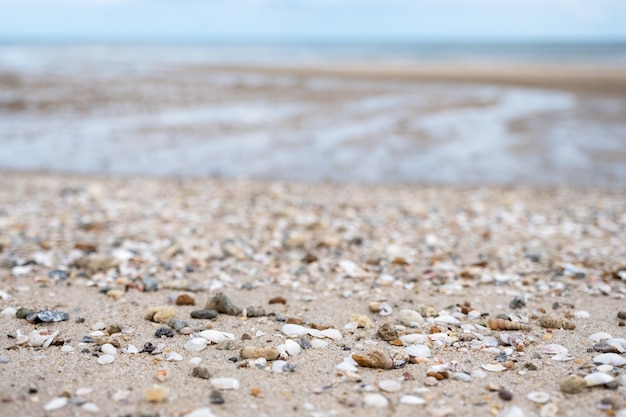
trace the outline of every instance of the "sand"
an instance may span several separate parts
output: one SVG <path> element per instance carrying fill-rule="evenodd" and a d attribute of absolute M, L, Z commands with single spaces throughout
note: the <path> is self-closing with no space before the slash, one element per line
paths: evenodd
<path fill-rule="evenodd" d="M 624 195 L 621 190 L 574 187 L 553 188 L 493 186 L 485 187 L 366 185 L 323 183 L 265 182 L 245 180 L 125 178 L 3 172 L 0 176 L 0 291 L 0 308 L 56 309 L 69 313 L 69 321 L 34 325 L 8 314 L 0 317 L 0 388 L 2 416 L 90 415 L 76 404 L 46 413 L 43 406 L 55 397 L 69 396 L 76 403 L 76 389 L 91 388 L 83 397 L 107 416 L 140 415 L 180 416 L 206 406 L 217 416 L 328 415 L 495 415 L 519 406 L 525 416 L 539 416 L 541 407 L 525 398 L 532 391 L 545 391 L 561 416 L 601 415 L 597 405 L 604 399 L 612 408 L 608 415 L 626 407 L 626 386 L 594 387 L 572 395 L 561 392 L 558 382 L 568 374 L 589 375 L 595 368 L 592 334 L 603 331 L 624 339 L 626 331 L 616 314 L 625 308 L 626 283 L 614 273 L 626 261 Z M 301 319 L 305 326 L 328 325 L 341 331 L 342 340 L 326 339 L 328 347 L 307 349 L 286 360 L 296 371 L 277 374 L 245 363 L 238 354 L 242 346 L 279 346 L 285 339 L 279 319 Z M 384 322 L 396 325 L 401 333 L 419 332 L 430 336 L 431 359 L 392 370 L 358 368 L 358 383 L 335 368 L 349 355 L 373 348 L 400 355 L 404 348 L 382 341 L 375 333 Z M 214 344 L 195 355 L 182 347 L 190 336 L 157 339 L 154 334 L 159 325 L 143 318 L 147 308 L 166 305 L 182 292 L 194 296 L 197 306 L 173 306 L 180 320 L 234 334 L 236 349 L 220 351 Z M 496 363 L 496 353 L 468 339 L 501 334 L 476 326 L 501 313 L 531 325 L 522 347 L 508 356 L 510 370 L 475 375 L 481 365 Z M 116 340 L 122 348 L 161 345 L 162 355 L 119 353 L 111 365 L 98 365 L 94 343 L 80 343 L 97 322 L 120 325 L 126 332 L 105 336 L 100 342 Z M 221 290 L 239 307 L 262 306 L 268 315 L 254 319 L 221 314 L 214 320 L 193 320 L 188 315 Z M 425 322 L 414 328 L 399 325 L 399 311 L 424 304 L 456 317 L 471 336 L 456 326 Z M 210 404 L 211 381 L 193 377 L 189 360 L 196 355 L 215 377 L 235 377 L 240 383 L 239 390 L 223 391 L 224 404 Z M 42 348 L 15 345 L 18 328 L 25 335 L 36 329 L 58 330 L 63 344 Z M 426 387 L 427 368 L 443 362 L 474 375 L 471 382 L 448 379 Z M 390 379 L 402 382 L 400 392 L 384 393 L 390 404 L 382 409 L 364 407 L 367 392 L 380 393 L 377 382 Z M 577 327 L 573 330 L 541 328 L 539 316 L 569 317 Z M 564 345 L 574 359 L 557 362 L 541 350 L 549 343 Z M 353 313 L 369 317 L 373 328 L 344 329 Z M 168 391 L 163 403 L 148 403 L 145 391 L 155 385 Z M 385 317 L 368 309 L 369 303 L 387 301 L 393 312 Z M 160 284 L 157 292 L 141 292 L 142 278 L 152 277 Z M 411 394 L 425 399 L 425 406 L 401 405 L 400 397 Z M 68 270 L 68 279 L 48 279 L 48 272 L 58 268 Z M 514 310 L 508 305 L 516 294 L 527 297 L 526 305 Z M 503 401 L 495 390 L 501 386 L 513 394 L 511 401 Z M 183 355 L 181 362 L 165 361 L 167 351 Z M 106 287 L 121 291 L 117 300 L 100 290 Z M 167 370 L 167 379 L 161 383 L 155 378 L 159 369 Z M 268 304 L 275 295 L 285 297 L 287 304 Z M 624 376 L 624 367 L 611 372 L 617 378 Z M 303 260 L 308 253 L 318 259 L 310 263 Z M 344 260 L 354 262 L 358 268 L 353 272 Z"/>

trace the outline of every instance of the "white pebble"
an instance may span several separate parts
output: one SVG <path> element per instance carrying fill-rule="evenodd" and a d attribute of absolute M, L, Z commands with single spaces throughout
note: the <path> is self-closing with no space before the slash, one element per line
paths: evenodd
<path fill-rule="evenodd" d="M 354 330 L 358 328 L 358 322 L 354 321 L 352 322 L 348 322 L 345 326 L 344 324 L 344 329 L 349 330 Z"/>
<path fill-rule="evenodd" d="M 184 415 L 184 417 L 215 417 L 210 408 L 206 407 L 203 407 L 195 410 L 189 413 Z"/>
<path fill-rule="evenodd" d="M 608 364 L 598 365 L 597 370 L 599 372 L 601 372 L 609 374 L 613 371 L 614 367 L 614 366 Z"/>
<path fill-rule="evenodd" d="M 89 334 L 92 337 L 100 337 L 104 336 L 104 332 L 97 330 L 98 331 L 94 331 Z"/>
<path fill-rule="evenodd" d="M 104 322 L 101 321 L 94 323 L 91 328 L 93 329 L 91 330 L 103 330 L 106 328 L 106 324 Z"/>
<path fill-rule="evenodd" d="M 465 382 L 470 382 L 472 381 L 472 377 L 468 374 L 464 372 L 457 372 L 452 375 L 452 379 L 455 380 L 459 380 Z"/>
<path fill-rule="evenodd" d="M 9 317 L 15 317 L 15 315 L 17 311 L 15 308 L 11 307 L 6 307 L 0 313 L 1 315 Z"/>
<path fill-rule="evenodd" d="M 532 392 L 527 395 L 527 399 L 535 403 L 542 404 L 546 403 L 550 400 L 550 395 L 546 392 Z"/>
<path fill-rule="evenodd" d="M 100 411 L 99 407 L 95 404 L 91 402 L 87 402 L 82 405 L 81 408 L 87 412 L 96 413 Z"/>
<path fill-rule="evenodd" d="M 81 397 L 82 397 L 91 393 L 93 390 L 92 388 L 84 387 L 78 387 L 75 392 L 76 396 Z"/>
<path fill-rule="evenodd" d="M 381 408 L 385 408 L 388 406 L 388 402 L 387 398 L 380 394 L 374 393 L 369 393 L 371 394 L 366 394 L 364 398 L 364 405 L 368 407 Z"/>
<path fill-rule="evenodd" d="M 115 358 L 113 355 L 107 354 L 105 354 L 98 357 L 98 363 L 104 365 L 110 364 L 114 362 Z"/>
<path fill-rule="evenodd" d="M 613 377 L 605 373 L 599 372 L 594 372 L 584 377 L 588 387 L 596 386 L 599 385 L 603 385 L 607 383 L 611 382 L 615 379 Z"/>
<path fill-rule="evenodd" d="M 399 337 L 399 340 L 404 344 L 402 345 L 407 346 L 415 344 L 422 344 L 428 340 L 427 336 L 423 334 L 406 334 L 408 335 L 403 335 Z"/>
<path fill-rule="evenodd" d="M 357 367 L 354 365 L 350 363 L 343 361 L 345 362 L 342 362 L 338 365 L 336 367 L 337 370 L 341 372 L 355 372 L 357 371 Z"/>
<path fill-rule="evenodd" d="M 235 390 L 239 389 L 240 385 L 239 381 L 234 378 L 211 378 L 210 381 L 214 388 L 224 390 Z"/>
<path fill-rule="evenodd" d="M 101 346 L 101 351 L 106 354 L 111 355 L 115 355 L 117 354 L 117 350 L 112 344 L 106 343 Z"/>
<path fill-rule="evenodd" d="M 285 347 L 287 352 L 290 356 L 294 356 L 298 355 L 301 351 L 301 346 L 297 343 L 291 339 L 287 339 L 285 342 Z"/>
<path fill-rule="evenodd" d="M 458 326 L 460 325 L 460 321 L 452 316 L 450 315 L 440 315 L 433 320 L 437 324 L 455 325 Z"/>
<path fill-rule="evenodd" d="M 127 352 L 130 354 L 135 354 L 139 353 L 139 351 L 137 347 L 131 344 L 130 343 L 127 349 Z"/>
<path fill-rule="evenodd" d="M 594 363 L 607 364 L 619 367 L 626 364 L 626 359 L 619 355 L 615 353 L 605 353 L 596 356 L 592 359 Z"/>
<path fill-rule="evenodd" d="M 401 404 L 410 405 L 424 405 L 427 401 L 422 398 L 417 396 L 411 395 L 405 395 L 400 398 L 400 402 Z"/>
<path fill-rule="evenodd" d="M 169 352 L 165 357 L 166 360 L 169 361 L 181 361 L 183 360 L 183 356 L 180 354 L 176 352 Z"/>
<path fill-rule="evenodd" d="M 431 352 L 429 348 L 427 346 L 423 345 L 415 344 L 417 345 L 412 345 L 404 348 L 406 353 L 413 357 L 422 358 L 428 358 L 431 356 Z"/>
<path fill-rule="evenodd" d="M 497 417 L 525 417 L 525 413 L 524 412 L 520 407 L 516 406 L 512 406 L 503 410 L 497 414 Z"/>
<path fill-rule="evenodd" d="M 285 335 L 290 336 L 300 336 L 306 334 L 310 330 L 303 326 L 295 324 L 287 324 L 282 327 L 282 331 Z"/>
<path fill-rule="evenodd" d="M 312 349 L 313 348 L 323 348 L 328 346 L 328 342 L 321 339 L 314 339 L 310 341 Z"/>
<path fill-rule="evenodd" d="M 502 365 L 498 363 L 499 364 L 481 364 L 481 368 L 487 371 L 492 372 L 500 372 L 505 371 L 508 369 Z"/>
<path fill-rule="evenodd" d="M 45 411 L 52 411 L 57 410 L 66 406 L 68 402 L 68 398 L 64 397 L 56 397 L 51 400 L 47 403 L 43 407 Z"/>
<path fill-rule="evenodd" d="M 274 373 L 282 373 L 283 371 L 284 366 L 287 365 L 287 362 L 283 360 L 277 360 L 273 362 L 272 363 L 271 371 Z"/>
<path fill-rule="evenodd" d="M 397 392 L 401 390 L 402 389 L 402 385 L 399 381 L 395 380 L 380 380 L 378 384 L 381 390 L 388 392 Z"/>
<path fill-rule="evenodd" d="M 221 332 L 214 330 L 205 330 L 201 332 L 198 335 L 215 344 L 219 344 L 220 343 L 226 339 L 225 335 Z"/>
<path fill-rule="evenodd" d="M 335 329 L 326 329 L 321 331 L 324 336 L 331 339 L 337 340 L 342 339 L 342 336 L 339 330 Z"/>
<path fill-rule="evenodd" d="M 423 323 L 424 319 L 421 314 L 416 311 L 407 309 L 404 309 L 399 312 L 399 319 L 402 324 L 409 327 L 416 327 Z"/>
<path fill-rule="evenodd" d="M 206 348 L 206 347 L 208 343 L 207 339 L 203 338 L 193 338 L 184 344 L 184 349 L 188 351 L 194 352 L 198 352 L 201 351 Z"/>
<path fill-rule="evenodd" d="M 187 362 L 191 365 L 195 366 L 200 364 L 201 362 L 201 358 L 199 357 L 193 357 Z"/>
<path fill-rule="evenodd" d="M 590 313 L 586 311 L 578 311 L 574 312 L 574 317 L 582 319 L 589 319 L 590 317 Z"/>
<path fill-rule="evenodd" d="M 64 345 L 63 347 L 62 345 L 61 351 L 66 353 L 73 352 L 75 350 L 74 347 L 73 347 L 69 345 Z"/>

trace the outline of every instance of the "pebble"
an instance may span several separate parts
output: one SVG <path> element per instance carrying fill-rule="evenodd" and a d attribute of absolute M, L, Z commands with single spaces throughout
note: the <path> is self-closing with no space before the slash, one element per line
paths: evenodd
<path fill-rule="evenodd" d="M 214 388 L 224 390 L 235 390 L 239 389 L 240 385 L 239 381 L 234 378 L 211 378 L 210 381 Z"/>
<path fill-rule="evenodd" d="M 379 408 L 385 408 L 390 404 L 387 398 L 380 394 L 374 393 L 369 393 L 364 396 L 364 404 L 366 407 Z"/>
<path fill-rule="evenodd" d="M 164 402 L 167 398 L 168 392 L 165 388 L 159 387 L 154 387 L 146 389 L 145 393 L 145 397 L 147 401 L 157 403 Z"/>
<path fill-rule="evenodd" d="M 187 294 L 180 294 L 175 300 L 175 304 L 178 306 L 187 306 L 191 305 L 191 306 L 195 305 L 195 299 L 191 296 Z"/>
<path fill-rule="evenodd" d="M 546 328 L 561 329 L 570 330 L 574 330 L 576 327 L 575 323 L 567 319 L 554 317 L 555 316 L 544 315 L 539 319 L 539 323 L 542 327 Z"/>
<path fill-rule="evenodd" d="M 295 324 L 286 324 L 281 329 L 283 333 L 284 334 L 288 336 L 300 336 L 309 333 L 309 329 L 303 326 Z"/>
<path fill-rule="evenodd" d="M 211 378 L 211 374 L 208 368 L 202 367 L 194 367 L 192 371 L 192 376 L 198 378 L 205 379 L 209 379 Z"/>
<path fill-rule="evenodd" d="M 400 404 L 410 405 L 414 405 L 414 406 L 418 405 L 422 405 L 426 404 L 426 400 L 420 397 L 412 395 L 404 395 L 399 400 Z"/>
<path fill-rule="evenodd" d="M 391 392 L 397 392 L 401 390 L 402 389 L 402 385 L 399 381 L 395 380 L 382 380 L 378 382 L 379 387 L 382 391 Z"/>
<path fill-rule="evenodd" d="M 595 356 L 592 361 L 595 363 L 612 365 L 618 367 L 622 366 L 626 363 L 626 359 L 619 355 L 615 353 L 606 353 Z"/>
<path fill-rule="evenodd" d="M 603 385 L 614 381 L 613 377 L 605 373 L 601 372 L 595 372 L 585 376 L 584 379 L 588 387 L 591 387 L 599 385 Z"/>
<path fill-rule="evenodd" d="M 301 346 L 297 343 L 291 339 L 287 339 L 285 342 L 285 347 L 287 352 L 290 356 L 294 356 L 298 355 L 301 351 Z"/>
<path fill-rule="evenodd" d="M 33 324 L 52 322 L 58 322 L 65 321 L 69 319 L 69 314 L 65 312 L 56 310 L 45 310 L 28 314 L 24 318 L 29 322 Z"/>
<path fill-rule="evenodd" d="M 176 352 L 170 352 L 165 355 L 165 359 L 168 361 L 181 361 L 183 360 L 183 356 L 180 354 Z"/>
<path fill-rule="evenodd" d="M 170 319 L 176 317 L 176 311 L 173 307 L 169 306 L 162 306 L 158 307 L 149 308 L 146 312 L 144 318 L 151 321 L 164 324 L 167 324 Z"/>
<path fill-rule="evenodd" d="M 505 371 L 508 369 L 506 367 L 498 363 L 499 364 L 481 364 L 481 368 L 487 371 L 492 372 L 500 372 Z"/>
<path fill-rule="evenodd" d="M 184 415 L 184 417 L 216 417 L 215 415 L 210 408 L 207 407 L 204 407 L 196 409 L 189 413 Z"/>
<path fill-rule="evenodd" d="M 506 389 L 502 388 L 503 389 L 498 390 L 498 397 L 504 401 L 511 401 L 513 398 L 513 393 L 510 391 Z"/>
<path fill-rule="evenodd" d="M 193 338 L 184 344 L 184 349 L 191 352 L 197 352 L 201 351 L 207 347 L 208 343 L 207 339 L 203 338 Z"/>
<path fill-rule="evenodd" d="M 83 410 L 92 413 L 96 413 L 100 412 L 100 408 L 95 404 L 91 402 L 85 402 L 81 407 Z"/>
<path fill-rule="evenodd" d="M 365 328 L 367 329 L 373 327 L 373 324 L 370 318 L 366 316 L 356 314 L 352 314 L 349 319 L 348 321 L 352 323 L 356 323 L 358 329 L 359 328 Z"/>
<path fill-rule="evenodd" d="M 428 336 L 419 333 L 415 333 L 413 334 L 409 334 L 400 336 L 399 339 L 403 344 L 405 346 L 415 345 L 418 344 L 422 344 L 428 341 Z"/>
<path fill-rule="evenodd" d="M 106 329 L 106 325 L 104 322 L 100 321 L 99 321 L 95 323 L 91 326 L 92 331 L 93 330 L 104 330 Z"/>
<path fill-rule="evenodd" d="M 342 339 L 342 335 L 340 331 L 336 329 L 326 329 L 321 331 L 322 335 L 326 337 L 331 339 L 336 340 Z"/>
<path fill-rule="evenodd" d="M 264 358 L 268 360 L 275 360 L 279 357 L 280 353 L 277 348 L 271 347 L 264 347 L 248 346 L 241 349 L 240 354 L 243 359 L 251 359 Z"/>
<path fill-rule="evenodd" d="M 399 319 L 402 324 L 408 327 L 417 327 L 424 322 L 424 318 L 416 311 L 407 309 L 404 309 L 399 311 Z"/>
<path fill-rule="evenodd" d="M 584 378 L 575 374 L 571 374 L 563 378 L 562 378 L 559 384 L 561 389 L 565 393 L 570 394 L 574 394 L 582 392 L 587 386 L 587 383 Z"/>
<path fill-rule="evenodd" d="M 110 364 L 114 362 L 115 358 L 113 355 L 109 354 L 106 354 L 99 356 L 97 362 L 102 365 L 105 365 Z"/>
<path fill-rule="evenodd" d="M 218 404 L 218 405 L 226 403 L 223 397 L 219 391 L 213 390 L 210 395 L 210 400 L 211 404 Z"/>
<path fill-rule="evenodd" d="M 512 406 L 505 409 L 504 409 L 497 414 L 497 417 L 525 417 L 525 413 L 524 412 L 520 407 L 516 406 Z"/>
<path fill-rule="evenodd" d="M 431 350 L 427 346 L 419 344 L 415 344 L 415 345 L 408 346 L 404 348 L 405 352 L 411 356 L 413 357 L 420 358 L 429 358 L 431 355 Z"/>
<path fill-rule="evenodd" d="M 460 325 L 460 321 L 452 316 L 450 315 L 441 315 L 439 316 L 434 318 L 434 322 L 437 324 L 451 325 L 458 326 Z"/>
<path fill-rule="evenodd" d="M 9 363 L 9 359 L 8 358 L 4 356 L 0 356 L 0 364 L 4 364 Z"/>
<path fill-rule="evenodd" d="M 143 291 L 148 292 L 153 292 L 158 290 L 159 284 L 158 286 L 158 281 L 153 278 L 149 277 L 144 277 L 142 280 L 143 287 Z"/>
<path fill-rule="evenodd" d="M 272 298 L 271 298 L 268 303 L 271 304 L 279 304 L 286 305 L 287 303 L 287 299 L 281 296 L 277 296 Z"/>
<path fill-rule="evenodd" d="M 173 318 L 168 321 L 167 325 L 174 330 L 178 332 L 179 332 L 184 328 L 188 326 L 188 324 L 185 320 Z"/>
<path fill-rule="evenodd" d="M 390 355 L 380 350 L 374 349 L 366 351 L 362 354 L 353 354 L 352 357 L 358 364 L 359 366 L 364 367 L 382 369 L 388 370 L 393 368 L 394 364 L 393 360 Z"/>
<path fill-rule="evenodd" d="M 550 394 L 549 394 L 545 392 L 536 391 L 528 394 L 527 395 L 527 399 L 535 403 L 542 404 L 543 404 L 547 403 L 550 399 Z"/>
<path fill-rule="evenodd" d="M 191 318 L 200 319 L 212 319 L 217 317 L 218 313 L 217 311 L 210 309 L 204 309 L 200 310 L 195 310 L 190 313 Z"/>
<path fill-rule="evenodd" d="M 195 366 L 200 364 L 202 360 L 200 357 L 193 357 L 187 362 L 191 365 Z"/>
<path fill-rule="evenodd" d="M 379 328 L 377 332 L 377 336 L 384 341 L 390 341 L 398 339 L 398 333 L 394 325 L 390 323 L 386 323 L 379 327 Z"/>
<path fill-rule="evenodd" d="M 68 404 L 68 398 L 66 397 L 55 397 L 47 403 L 43 407 L 45 411 L 54 411 L 60 409 L 64 407 Z"/>
<path fill-rule="evenodd" d="M 115 355 L 118 353 L 116 348 L 111 344 L 110 343 L 106 343 L 101 346 L 101 351 L 106 354 L 111 355 Z"/>
<path fill-rule="evenodd" d="M 465 382 L 471 382 L 472 380 L 472 376 L 464 372 L 457 372 L 452 375 L 452 379 L 455 380 L 459 380 Z"/>
<path fill-rule="evenodd" d="M 213 297 L 208 300 L 203 310 L 213 310 L 219 313 L 230 315 L 241 315 L 242 309 L 234 305 L 228 297 L 224 294 L 220 292 Z"/>

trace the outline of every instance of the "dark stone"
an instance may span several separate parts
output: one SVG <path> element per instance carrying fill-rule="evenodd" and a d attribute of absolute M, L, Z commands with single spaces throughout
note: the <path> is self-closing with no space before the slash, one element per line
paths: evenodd
<path fill-rule="evenodd" d="M 58 269 L 54 269 L 56 270 L 51 270 L 48 274 L 48 278 L 55 280 L 63 280 L 68 278 L 68 275 L 66 271 Z"/>
<path fill-rule="evenodd" d="M 188 327 L 188 323 L 184 320 L 173 318 L 172 318 L 167 322 L 168 326 L 178 332 L 180 332 L 181 328 Z"/>
<path fill-rule="evenodd" d="M 211 404 L 223 404 L 226 402 L 225 401 L 220 392 L 215 390 L 213 390 L 210 395 L 210 400 Z"/>
<path fill-rule="evenodd" d="M 514 299 L 510 301 L 509 306 L 512 309 L 516 309 L 521 308 L 526 306 L 526 301 L 525 297 L 518 295 L 517 295 L 513 298 Z"/>
<path fill-rule="evenodd" d="M 147 292 L 151 292 L 159 290 L 158 289 L 158 281 L 152 278 L 148 277 L 144 277 L 142 280 L 143 287 L 143 291 Z"/>
<path fill-rule="evenodd" d="M 152 343 L 148 342 L 145 342 L 143 350 L 139 353 L 147 353 L 152 354 L 152 353 L 156 348 Z"/>
<path fill-rule="evenodd" d="M 302 349 L 307 349 L 311 348 L 311 344 L 309 340 L 303 337 L 302 337 L 299 339 L 299 343 Z"/>
<path fill-rule="evenodd" d="M 208 300 L 205 306 L 205 310 L 214 310 L 219 313 L 236 316 L 241 314 L 242 311 L 239 307 L 235 306 L 227 296 L 220 292 L 215 295 L 215 296 Z"/>
<path fill-rule="evenodd" d="M 266 314 L 265 310 L 261 307 L 255 307 L 251 306 L 246 308 L 246 317 L 261 317 L 266 315 Z"/>
<path fill-rule="evenodd" d="M 85 321 L 85 319 L 81 317 L 78 317 L 75 319 L 75 323 L 84 323 Z"/>
<path fill-rule="evenodd" d="M 121 333 L 122 329 L 121 326 L 120 326 L 116 324 L 112 324 L 114 325 L 109 325 L 106 329 L 107 333 L 110 335 L 112 334 Z"/>
<path fill-rule="evenodd" d="M 27 318 L 25 317 L 35 312 L 34 310 L 27 308 L 19 308 L 16 312 L 16 318 L 21 319 Z"/>
<path fill-rule="evenodd" d="M 396 330 L 394 325 L 390 323 L 385 323 L 379 328 L 377 332 L 377 336 L 381 339 L 385 341 L 392 341 L 398 339 L 398 335 L 397 330 Z"/>
<path fill-rule="evenodd" d="M 95 343 L 95 339 L 92 338 L 88 336 L 83 336 L 82 341 L 82 342 L 87 343 Z"/>
<path fill-rule="evenodd" d="M 192 371 L 192 376 L 195 377 L 203 379 L 209 379 L 211 378 L 211 374 L 208 368 L 202 367 L 194 367 Z"/>
<path fill-rule="evenodd" d="M 171 329 L 167 327 L 161 327 L 156 330 L 155 335 L 157 338 L 166 337 L 170 338 L 174 337 L 174 331 Z"/>
<path fill-rule="evenodd" d="M 27 321 L 33 324 L 52 322 L 56 322 L 65 321 L 69 319 L 69 314 L 61 311 L 53 310 L 47 310 L 43 311 L 39 311 L 35 313 L 28 314 L 25 318 Z"/>
<path fill-rule="evenodd" d="M 504 401 L 511 401 L 513 398 L 513 393 L 510 391 L 503 388 L 498 391 L 498 396 Z"/>
<path fill-rule="evenodd" d="M 217 311 L 210 309 L 203 309 L 201 310 L 195 310 L 190 313 L 191 317 L 191 318 L 202 319 L 212 319 L 216 317 L 217 317 Z"/>

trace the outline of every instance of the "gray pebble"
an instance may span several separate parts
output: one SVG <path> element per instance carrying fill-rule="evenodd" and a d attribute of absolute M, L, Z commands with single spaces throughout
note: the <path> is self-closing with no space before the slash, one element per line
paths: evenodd
<path fill-rule="evenodd" d="M 192 371 L 192 376 L 203 379 L 210 379 L 211 377 L 210 370 L 209 372 L 208 368 L 202 367 L 194 367 Z"/>
<path fill-rule="evenodd" d="M 204 309 L 200 310 L 196 310 L 192 311 L 190 315 L 191 315 L 192 318 L 201 319 L 212 319 L 216 317 L 217 317 L 217 311 L 212 309 Z"/>

